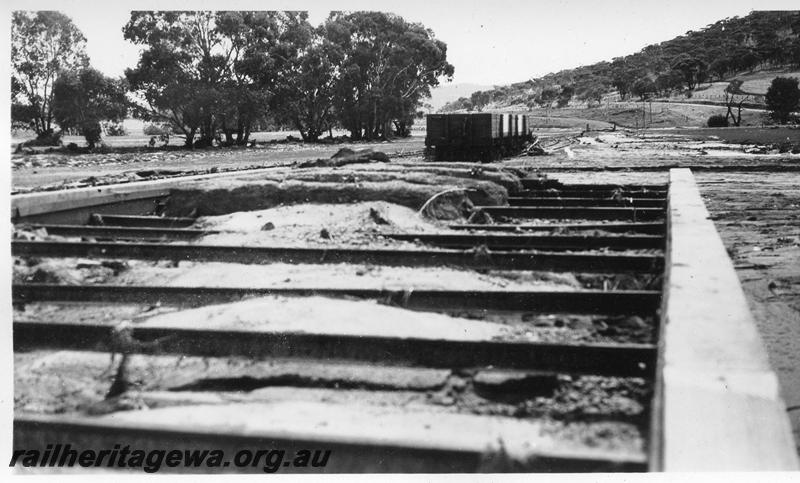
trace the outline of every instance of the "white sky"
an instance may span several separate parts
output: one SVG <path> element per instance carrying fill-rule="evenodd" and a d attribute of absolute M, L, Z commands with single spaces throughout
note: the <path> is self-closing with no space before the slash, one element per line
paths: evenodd
<path fill-rule="evenodd" d="M 214 9 L 309 10 L 314 24 L 323 21 L 330 9 L 365 9 L 391 11 L 411 21 L 421 22 L 448 44 L 448 59 L 455 67 L 454 83 L 506 84 L 635 52 L 648 44 L 663 41 L 726 17 L 743 16 L 755 9 L 800 9 L 798 0 L 613 0 L 559 0 L 537 1 L 507 0 L 421 0 L 367 1 L 355 0 L 327 2 L 313 1 L 269 1 L 233 0 L 226 2 L 201 0 L 185 1 L 139 1 L 125 2 L 78 0 L 35 0 L 27 1 L 11 0 L 11 9 L 55 9 L 68 14 L 87 37 L 87 50 L 93 65 L 108 75 L 122 75 L 125 68 L 134 66 L 138 58 L 138 48 L 123 39 L 121 29 L 128 19 L 130 9 Z"/>

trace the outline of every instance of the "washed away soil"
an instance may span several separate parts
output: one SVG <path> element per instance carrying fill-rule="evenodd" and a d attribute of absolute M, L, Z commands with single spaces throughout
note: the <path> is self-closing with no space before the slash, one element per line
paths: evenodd
<path fill-rule="evenodd" d="M 528 435 L 520 440 L 529 452 L 544 441 L 555 439 L 558 446 L 641 454 L 647 437 L 645 425 L 652 389 L 641 379 L 564 376 L 533 373 L 499 373 L 492 371 L 456 373 L 445 370 L 418 369 L 330 363 L 157 356 L 127 356 L 127 391 L 108 399 L 106 395 L 116 376 L 120 358 L 113 359 L 107 354 L 63 351 L 54 353 L 16 354 L 15 408 L 17 413 L 78 414 L 100 417 L 113 414 L 116 420 L 155 422 L 175 408 L 185 416 L 208 408 L 211 414 L 224 414 L 227 408 L 254 409 L 253 404 L 279 405 L 285 403 L 301 406 L 308 403 L 318 409 L 312 413 L 331 424 L 341 424 L 340 419 L 326 419 L 349 408 L 359 408 L 372 422 L 400 416 L 412 424 L 438 415 L 446 421 L 454 415 L 476 415 L 503 423 L 502 435 L 512 438 L 514 425 L 532 423 Z M 171 423 L 180 423 L 185 417 L 172 418 Z M 509 450 L 520 449 L 516 443 Z"/>

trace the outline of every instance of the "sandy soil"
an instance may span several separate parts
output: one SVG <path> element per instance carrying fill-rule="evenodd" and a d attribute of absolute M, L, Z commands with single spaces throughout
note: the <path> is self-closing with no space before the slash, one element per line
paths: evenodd
<path fill-rule="evenodd" d="M 451 233 L 446 223 L 427 218 L 410 208 L 382 201 L 347 204 L 303 204 L 284 206 L 262 210 L 237 212 L 220 216 L 200 217 L 194 226 L 206 230 L 216 230 L 224 233 L 203 236 L 197 243 L 222 245 L 265 246 L 375 246 L 414 247 L 412 243 L 403 243 L 380 237 L 378 233 L 395 232 Z M 326 230 L 326 239 L 321 236 L 322 228 Z"/>
<path fill-rule="evenodd" d="M 482 426 L 512 446 L 505 448 L 519 456 L 532 449 L 568 447 L 582 451 L 618 451 L 631 454 L 641 454 L 646 436 L 643 425 L 651 389 L 643 380 L 600 377 L 576 377 L 488 371 L 457 374 L 442 370 L 383 367 L 333 363 L 295 362 L 159 356 L 131 356 L 127 362 L 129 391 L 119 398 L 103 398 L 115 376 L 117 363 L 106 354 L 67 351 L 50 354 L 16 354 L 15 406 L 19 412 L 108 415 L 116 420 L 175 423 L 221 427 L 238 424 L 235 415 L 252 415 L 253 405 L 260 405 L 259 415 L 275 414 L 270 424 L 257 424 L 262 429 L 284 428 L 290 421 L 292 431 L 308 429 L 316 434 L 365 434 L 363 424 L 382 428 L 382 434 L 416 434 L 415 425 L 425 422 L 428 438 L 453 434 L 453 423 Z M 290 408 L 306 408 L 304 418 L 289 418 Z M 465 438 L 482 437 L 478 427 L 475 432 L 465 433 Z"/>
<path fill-rule="evenodd" d="M 133 261 L 103 263 L 94 260 L 69 258 L 57 259 L 43 258 L 24 261 L 15 264 L 14 280 L 21 282 L 77 284 L 84 283 L 123 284 L 156 284 L 166 286 L 194 286 L 266 288 L 273 287 L 302 288 L 338 287 L 398 290 L 413 289 L 450 289 L 456 286 L 462 289 L 484 290 L 501 289 L 579 290 L 583 285 L 572 275 L 524 271 L 512 272 L 488 271 L 484 273 L 445 267 L 397 267 L 347 264 L 325 264 L 321 265 L 276 263 L 267 265 L 250 265 L 218 262 L 206 263 L 165 261 L 161 262 Z"/>
<path fill-rule="evenodd" d="M 520 158 L 507 161 L 504 165 L 538 169 L 542 173 L 569 183 L 667 183 L 667 168 L 678 166 L 694 168 L 697 180 L 722 238 L 732 257 L 750 305 L 768 349 L 773 366 L 778 374 L 796 435 L 800 441 L 800 369 L 797 358 L 800 351 L 800 284 L 796 275 L 800 272 L 800 156 L 754 146 L 725 144 L 723 139 L 698 140 L 699 133 L 685 133 L 686 137 L 675 131 L 652 131 L 639 138 L 623 132 L 589 135 L 550 156 Z M 307 154 L 301 151 L 275 153 L 255 150 L 251 152 L 214 152 L 201 159 L 181 157 L 171 158 L 158 154 L 147 160 L 130 159 L 131 166 L 118 160 L 98 159 L 85 166 L 19 167 L 13 171 L 14 185 L 32 186 L 65 178 L 80 179 L 100 173 L 121 173 L 135 169 L 149 168 L 185 167 L 188 162 L 209 167 L 219 165 L 238 166 L 257 163 L 265 164 L 318 157 L 316 152 Z M 143 276 L 149 270 L 174 270 L 175 280 L 179 280 L 182 268 L 178 267 L 144 267 Z M 90 271 L 89 276 L 108 277 L 103 271 L 114 267 L 80 269 Z M 253 273 L 238 277 L 256 279 L 257 274 L 269 283 L 269 275 Z M 313 236 L 313 230 L 293 226 L 301 234 Z M 479 283 L 494 284 L 497 279 L 488 278 Z M 627 171 L 591 171 L 604 169 L 623 169 Z M 353 273 L 354 279 L 368 275 Z M 332 272 L 331 277 L 341 277 L 341 273 Z M 207 275 L 210 281 L 214 274 L 212 269 Z M 404 163 L 413 164 L 415 160 L 407 159 Z M 398 281 L 407 275 L 398 273 Z M 29 354 L 17 356 L 32 359 Z"/>

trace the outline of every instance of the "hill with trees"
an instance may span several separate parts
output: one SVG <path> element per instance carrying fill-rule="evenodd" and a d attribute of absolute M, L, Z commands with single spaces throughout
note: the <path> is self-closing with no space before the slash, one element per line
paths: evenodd
<path fill-rule="evenodd" d="M 620 99 L 644 99 L 657 96 L 667 96 L 681 92 L 689 95 L 699 84 L 731 78 L 743 72 L 778 67 L 800 67 L 800 11 L 755 11 L 744 17 L 725 18 L 698 31 L 692 31 L 671 40 L 647 46 L 637 53 L 594 64 L 561 71 L 528 81 L 471 93 L 471 97 L 463 97 L 444 106 L 442 112 L 482 110 L 490 107 L 523 106 L 528 108 L 543 107 L 563 107 L 572 102 L 580 102 L 590 107 L 599 105 L 602 100 L 610 96 Z"/>

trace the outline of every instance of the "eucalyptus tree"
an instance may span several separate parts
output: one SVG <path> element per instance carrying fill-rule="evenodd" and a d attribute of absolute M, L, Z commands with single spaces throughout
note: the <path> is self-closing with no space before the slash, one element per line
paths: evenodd
<path fill-rule="evenodd" d="M 433 31 L 418 23 L 411 23 L 394 14 L 379 12 L 333 12 L 323 26 L 326 38 L 341 48 L 341 61 L 339 66 L 335 106 L 340 123 L 349 130 L 353 139 L 375 139 L 389 136 L 392 121 L 400 133 L 405 133 L 413 120 L 416 108 L 423 98 L 430 96 L 430 88 L 439 84 L 439 79 L 443 77 L 451 78 L 455 68 L 447 62 L 447 46 L 443 41 L 436 39 Z"/>
<path fill-rule="evenodd" d="M 104 75 L 96 69 L 89 68 L 78 71 L 63 72 L 58 78 L 54 85 L 53 111 L 55 120 L 61 128 L 66 129 L 75 128 L 84 136 L 90 149 L 94 148 L 96 143 L 100 141 L 102 132 L 101 121 L 121 122 L 126 118 L 128 102 L 126 97 L 127 87 L 126 82 L 122 79 L 114 79 Z"/>
<path fill-rule="evenodd" d="M 144 46 L 137 67 L 125 72 L 132 89 L 148 104 L 139 113 L 147 119 L 167 121 L 186 136 L 186 145 L 210 145 L 220 130 L 225 136 L 225 142 L 243 144 L 247 142 L 254 122 L 265 114 L 271 94 L 272 64 L 260 58 L 261 53 L 274 50 L 280 39 L 281 19 L 287 15 L 281 12 L 175 11 L 149 11 L 145 12 L 132 12 L 130 20 L 123 29 L 125 38 L 134 43 Z"/>
<path fill-rule="evenodd" d="M 798 79 L 793 77 L 775 77 L 767 91 L 765 98 L 767 106 L 772 118 L 783 125 L 788 122 L 793 112 L 797 111 L 800 107 L 800 88 L 798 88 Z"/>
<path fill-rule="evenodd" d="M 27 12 L 15 10 L 12 14 L 11 35 L 11 57 L 12 121 L 15 125 L 28 127 L 35 131 L 39 139 L 53 134 L 53 87 L 60 73 L 88 66 L 88 58 L 85 52 L 86 39 L 70 18 L 60 12 L 48 11 Z"/>
<path fill-rule="evenodd" d="M 213 114 L 221 100 L 218 89 L 226 73 L 229 53 L 222 45 L 222 38 L 215 30 L 213 12 L 172 12 L 134 11 L 123 29 L 125 39 L 146 47 L 142 52 L 137 67 L 125 71 L 132 90 L 145 99 L 149 108 L 142 111 L 142 116 L 149 120 L 167 121 L 186 136 L 186 146 L 194 146 L 194 136 L 200 131 L 200 142 L 210 143 L 213 138 Z"/>
<path fill-rule="evenodd" d="M 335 118 L 334 103 L 339 75 L 339 65 L 343 57 L 341 49 L 324 36 L 323 28 L 314 28 L 307 22 L 303 22 L 297 26 L 296 44 L 299 50 L 283 64 L 279 72 L 280 78 L 276 84 L 275 109 L 278 120 L 294 127 L 300 132 L 303 139 L 309 141 L 316 141 L 327 130 L 331 130 L 336 122 Z"/>

